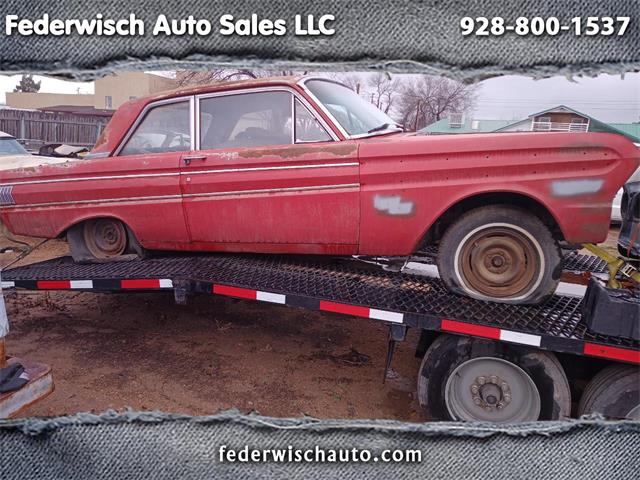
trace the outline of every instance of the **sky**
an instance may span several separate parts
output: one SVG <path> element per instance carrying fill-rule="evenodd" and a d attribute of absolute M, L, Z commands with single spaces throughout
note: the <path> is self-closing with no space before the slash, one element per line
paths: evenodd
<path fill-rule="evenodd" d="M 548 79 L 536 80 L 521 76 L 506 76 L 482 81 L 473 118 L 479 119 L 502 119 L 506 120 L 517 119 L 559 104 L 565 105 L 605 122 L 618 122 L 623 123 L 640 121 L 640 73 L 627 73 L 622 79 L 620 75 L 600 75 L 594 78 L 582 77 L 575 77 L 573 83 L 564 77 L 553 77 Z"/>
<path fill-rule="evenodd" d="M 506 76 L 493 78 L 480 82 L 475 110 L 471 116 L 475 119 L 496 119 L 513 120 L 523 118 L 531 114 L 559 104 L 563 104 L 605 122 L 617 122 L 624 123 L 640 121 L 640 73 L 628 73 L 623 76 L 602 74 L 595 77 L 576 77 L 571 81 L 564 77 L 553 77 L 548 79 L 536 80 L 523 76 Z M 36 81 L 42 81 L 41 92 L 60 93 L 93 93 L 93 83 L 78 83 L 43 77 L 35 76 Z M 12 91 L 21 76 L 0 76 L 0 104 L 5 102 L 4 92 Z"/>

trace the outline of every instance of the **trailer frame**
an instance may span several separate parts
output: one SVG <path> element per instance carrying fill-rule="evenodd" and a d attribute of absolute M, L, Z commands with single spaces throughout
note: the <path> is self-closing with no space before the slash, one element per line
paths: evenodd
<path fill-rule="evenodd" d="M 468 336 L 527 346 L 544 350 L 640 365 L 640 342 L 625 338 L 602 335 L 590 331 L 582 318 L 580 296 L 556 295 L 541 306 L 523 306 L 486 302 L 449 293 L 440 279 L 413 273 L 388 272 L 378 266 L 342 257 L 328 257 L 238 254 L 170 254 L 134 261 L 82 264 L 74 263 L 68 256 L 12 268 L 3 272 L 2 289 L 71 290 L 93 292 L 134 292 L 173 291 L 177 303 L 184 303 L 191 294 L 211 294 L 378 320 L 390 326 L 390 351 L 387 366 L 391 360 L 394 342 L 403 339 L 408 328 Z M 607 268 L 593 256 L 574 254 L 565 260 L 565 271 L 600 273 Z M 427 266 L 433 263 L 434 251 L 426 251 L 420 259 Z"/>

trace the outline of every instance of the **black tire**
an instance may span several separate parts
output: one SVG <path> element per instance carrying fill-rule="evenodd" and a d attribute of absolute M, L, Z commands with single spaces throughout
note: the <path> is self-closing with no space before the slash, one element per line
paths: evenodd
<path fill-rule="evenodd" d="M 447 229 L 440 242 L 437 263 L 440 276 L 450 291 L 482 300 L 518 304 L 539 304 L 547 300 L 555 292 L 562 272 L 562 258 L 559 246 L 549 230 L 539 218 L 520 208 L 504 205 L 495 205 L 474 209 L 464 214 Z"/>
<path fill-rule="evenodd" d="M 133 233 L 128 227 L 118 220 L 112 219 L 92 219 L 78 224 L 70 228 L 67 234 L 67 239 L 69 246 L 71 255 L 75 262 L 82 263 L 93 263 L 125 259 L 145 258 L 146 252 L 140 244 Z M 117 232 L 119 245 L 114 247 L 111 251 L 101 251 L 95 243 L 91 244 L 88 241 L 92 231 L 96 228 L 96 222 L 111 222 Z"/>
<path fill-rule="evenodd" d="M 593 377 L 583 392 L 578 409 L 578 416 L 594 413 L 599 413 L 607 418 L 640 420 L 640 368 L 629 365 L 613 365 L 605 368 Z"/>
<path fill-rule="evenodd" d="M 571 397 L 570 388 L 564 371 L 554 354 L 536 349 L 468 337 L 449 335 L 445 334 L 438 337 L 427 350 L 421 365 L 418 380 L 418 397 L 425 416 L 429 420 L 463 420 L 501 422 L 544 420 L 554 420 L 569 417 L 571 409 Z M 487 361 L 492 362 L 501 362 L 510 369 L 524 373 L 534 387 L 539 399 L 535 415 L 517 411 L 518 406 L 527 403 L 528 398 L 517 398 L 520 392 L 516 390 L 507 390 L 513 397 L 512 403 L 504 407 L 503 412 L 486 413 L 486 404 L 478 406 L 478 410 L 469 410 L 469 414 L 465 419 L 462 414 L 457 418 L 451 410 L 455 410 L 452 400 L 450 379 L 462 378 L 459 367 L 469 365 L 471 360 Z M 462 392 L 473 396 L 471 384 L 463 387 Z M 486 379 L 494 375 L 490 368 L 486 371 Z"/>

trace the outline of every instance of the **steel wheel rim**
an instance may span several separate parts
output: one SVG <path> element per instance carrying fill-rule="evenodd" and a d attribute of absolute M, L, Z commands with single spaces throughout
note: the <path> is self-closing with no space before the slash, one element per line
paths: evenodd
<path fill-rule="evenodd" d="M 86 224 L 84 231 L 84 238 L 86 247 L 95 258 L 106 258 L 118 256 L 124 253 L 126 246 L 126 231 L 122 223 L 117 220 L 109 219 L 100 219 L 91 221 Z"/>
<path fill-rule="evenodd" d="M 537 387 L 529 375 L 518 366 L 508 361 L 494 357 L 478 357 L 463 362 L 453 371 L 447 380 L 445 388 L 445 404 L 450 415 L 454 420 L 471 421 L 485 421 L 499 423 L 534 421 L 539 418 L 541 406 L 540 397 Z"/>
<path fill-rule="evenodd" d="M 542 271 L 542 262 L 541 249 L 537 243 L 527 232 L 512 225 L 504 224 L 496 224 L 477 229 L 470 233 L 461 243 L 457 257 L 456 271 L 461 275 L 463 282 L 470 290 L 488 298 L 509 298 L 516 299 L 524 297 L 536 288 L 540 283 Z"/>

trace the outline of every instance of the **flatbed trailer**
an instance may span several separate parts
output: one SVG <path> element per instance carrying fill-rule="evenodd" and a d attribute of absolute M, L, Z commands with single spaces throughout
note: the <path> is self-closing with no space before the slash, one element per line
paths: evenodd
<path fill-rule="evenodd" d="M 419 273 L 409 265 L 402 273 L 386 271 L 379 266 L 346 258 L 236 254 L 171 254 L 134 261 L 85 264 L 74 263 L 68 256 L 9 269 L 3 272 L 2 289 L 69 290 L 96 292 L 134 292 L 173 291 L 177 302 L 184 303 L 190 294 L 212 294 L 379 320 L 390 326 L 390 345 L 387 363 L 388 368 L 395 343 L 405 338 L 407 328 L 413 327 L 436 336 L 441 333 L 493 341 L 534 350 L 602 359 L 618 364 L 640 365 L 640 342 L 631 339 L 597 334 L 589 330 L 581 313 L 581 297 L 557 294 L 544 304 L 537 306 L 522 306 L 487 302 L 459 296 L 448 292 L 440 278 Z M 565 262 L 565 269 L 573 273 L 587 272 L 600 273 L 606 271 L 606 265 L 591 256 L 571 254 Z M 435 251 L 425 251 L 420 259 L 427 271 L 432 267 Z"/>

